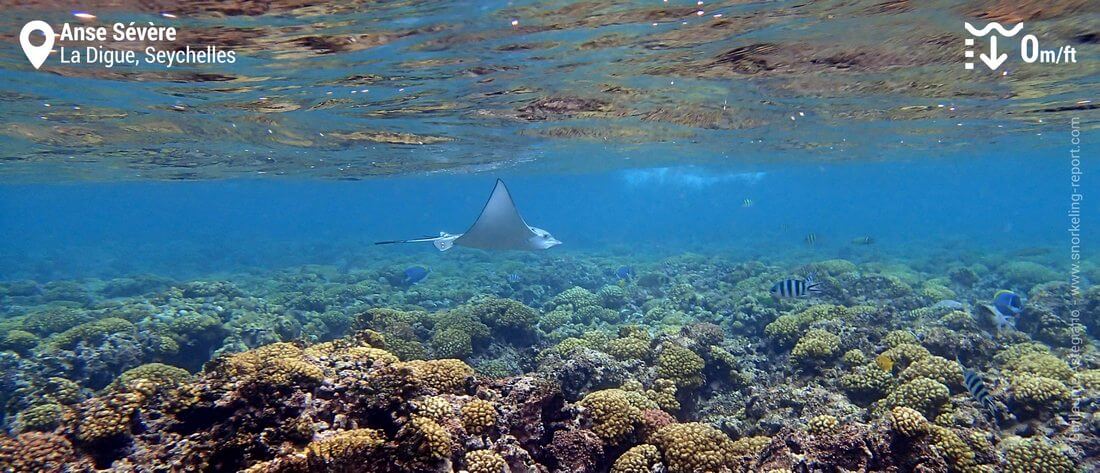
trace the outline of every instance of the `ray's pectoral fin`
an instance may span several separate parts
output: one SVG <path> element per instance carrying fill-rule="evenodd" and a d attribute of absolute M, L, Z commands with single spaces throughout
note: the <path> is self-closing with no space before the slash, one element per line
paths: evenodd
<path fill-rule="evenodd" d="M 486 249 L 529 249 L 531 238 L 536 236 L 521 216 L 508 190 L 503 181 L 498 179 L 494 188 L 480 215 L 471 227 L 456 239 L 455 244 L 463 246 Z"/>

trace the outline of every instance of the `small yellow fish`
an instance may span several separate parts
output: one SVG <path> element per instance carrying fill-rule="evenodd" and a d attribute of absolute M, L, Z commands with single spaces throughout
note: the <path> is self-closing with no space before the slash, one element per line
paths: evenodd
<path fill-rule="evenodd" d="M 882 370 L 887 372 L 891 372 L 895 362 L 891 357 L 885 354 L 881 354 L 875 358 L 875 364 Z"/>

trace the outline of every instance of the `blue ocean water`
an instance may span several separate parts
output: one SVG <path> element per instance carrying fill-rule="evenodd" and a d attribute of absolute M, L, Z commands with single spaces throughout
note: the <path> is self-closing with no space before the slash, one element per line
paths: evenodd
<path fill-rule="evenodd" d="M 898 256 L 948 246 L 971 251 L 995 251 L 1044 246 L 1060 249 L 1067 245 L 1066 220 L 1070 196 L 1068 160 L 1051 147 L 1025 156 L 1002 146 L 942 157 L 902 156 L 871 163 L 836 163 L 793 162 L 767 166 L 671 166 L 576 174 L 512 172 L 380 178 L 349 182 L 298 179 L 291 177 L 216 180 L 205 182 L 97 182 L 9 184 L 0 185 L 0 267 L 5 278 L 114 277 L 146 272 L 184 276 L 240 270 L 248 267 L 275 268 L 298 264 L 343 264 L 371 250 L 372 241 L 464 231 L 478 214 L 496 176 L 506 180 L 527 223 L 547 229 L 566 244 L 549 253 L 617 248 L 640 252 L 694 251 L 735 254 L 777 261 L 834 256 L 850 250 L 852 239 L 867 236 Z M 404 248 L 388 247 L 383 251 L 416 251 L 428 258 L 446 258 L 427 243 Z M 814 248 L 807 248 L 803 240 L 811 232 L 819 238 Z"/>

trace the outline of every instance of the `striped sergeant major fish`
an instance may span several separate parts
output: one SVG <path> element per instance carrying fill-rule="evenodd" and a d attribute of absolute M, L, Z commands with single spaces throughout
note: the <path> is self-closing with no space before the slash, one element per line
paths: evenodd
<path fill-rule="evenodd" d="M 774 284 L 769 291 L 773 298 L 793 298 L 806 296 L 810 294 L 816 294 L 822 291 L 814 281 L 814 277 L 811 275 L 804 280 L 800 279 L 785 279 Z"/>
<path fill-rule="evenodd" d="M 809 246 L 815 246 L 817 239 L 817 238 L 816 234 L 811 232 L 804 238 L 804 242 Z"/>
<path fill-rule="evenodd" d="M 995 421 L 999 419 L 999 411 L 992 396 L 987 389 L 981 377 L 974 370 L 964 367 L 964 384 L 967 389 L 973 398 L 981 404 L 990 414 Z M 962 366 L 957 357 L 956 360 Z"/>

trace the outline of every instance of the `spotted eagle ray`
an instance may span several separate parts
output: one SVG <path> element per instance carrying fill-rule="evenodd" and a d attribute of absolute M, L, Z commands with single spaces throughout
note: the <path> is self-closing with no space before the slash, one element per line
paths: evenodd
<path fill-rule="evenodd" d="M 466 232 L 459 234 L 440 232 L 439 236 L 400 240 L 382 241 L 374 243 L 379 245 L 386 244 L 424 242 L 432 242 L 435 247 L 441 251 L 450 250 L 454 245 L 490 250 L 544 250 L 562 243 L 545 230 L 528 225 L 520 214 L 503 180 L 497 179 L 495 186 L 479 217 Z"/>

